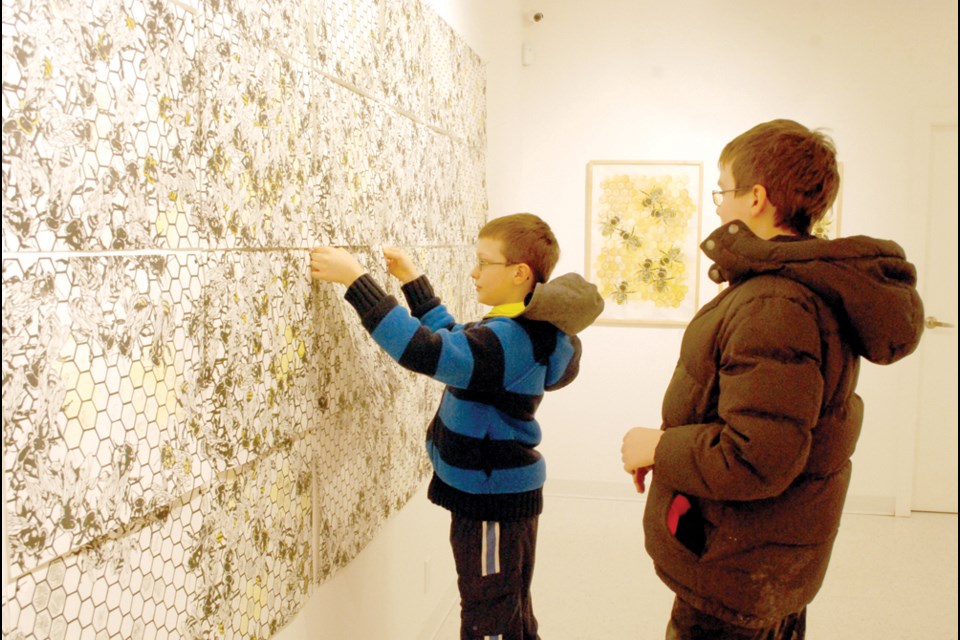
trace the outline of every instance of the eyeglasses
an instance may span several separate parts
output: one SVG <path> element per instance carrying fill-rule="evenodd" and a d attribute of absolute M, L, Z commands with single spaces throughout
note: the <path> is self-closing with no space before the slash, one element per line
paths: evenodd
<path fill-rule="evenodd" d="M 484 267 L 491 266 L 509 266 L 517 263 L 505 262 L 489 262 L 479 258 L 475 265 L 478 271 L 482 271 Z"/>
<path fill-rule="evenodd" d="M 737 192 L 746 189 L 750 187 L 738 187 L 733 189 L 721 190 L 716 190 L 712 191 L 712 197 L 713 201 L 716 206 L 720 206 L 724 199 L 724 194 L 730 192 Z"/>

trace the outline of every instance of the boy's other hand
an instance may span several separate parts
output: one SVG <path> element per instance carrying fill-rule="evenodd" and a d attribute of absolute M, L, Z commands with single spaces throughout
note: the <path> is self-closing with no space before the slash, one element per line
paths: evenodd
<path fill-rule="evenodd" d="M 421 275 L 408 255 L 397 247 L 383 247 L 383 254 L 385 259 L 388 272 L 399 280 L 402 284 L 406 284 L 414 280 Z"/>
<path fill-rule="evenodd" d="M 344 249 L 335 247 L 315 247 L 310 254 L 310 262 L 311 276 L 312 280 L 336 282 L 349 286 L 366 271 L 359 263 L 354 256 Z"/>
<path fill-rule="evenodd" d="M 653 466 L 655 451 L 663 432 L 658 429 L 637 427 L 630 430 L 624 435 L 621 450 L 624 470 L 635 477 L 636 485 L 636 471 L 641 468 Z"/>

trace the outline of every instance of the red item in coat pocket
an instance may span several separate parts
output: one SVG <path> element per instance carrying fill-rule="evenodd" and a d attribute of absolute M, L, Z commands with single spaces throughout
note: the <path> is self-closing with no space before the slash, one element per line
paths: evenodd
<path fill-rule="evenodd" d="M 669 531 L 672 535 L 676 536 L 677 529 L 680 517 L 690 510 L 691 504 L 687 497 L 681 494 L 677 494 L 670 503 L 667 514 L 667 523 Z"/>

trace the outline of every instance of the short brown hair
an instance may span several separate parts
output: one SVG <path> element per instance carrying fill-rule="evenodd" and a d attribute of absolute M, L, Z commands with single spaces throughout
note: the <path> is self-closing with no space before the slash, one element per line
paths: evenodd
<path fill-rule="evenodd" d="M 528 213 L 517 213 L 492 219 L 479 231 L 479 237 L 498 240 L 502 243 L 504 256 L 507 261 L 514 264 L 526 264 L 531 268 L 536 282 L 547 282 L 559 259 L 560 252 L 559 245 L 549 225 L 536 215 Z"/>
<path fill-rule="evenodd" d="M 806 235 L 833 203 L 838 192 L 840 180 L 833 140 L 818 130 L 811 130 L 792 120 L 777 119 L 754 127 L 730 141 L 721 152 L 719 163 L 721 167 L 729 166 L 736 187 L 749 188 L 757 184 L 764 186 L 771 202 L 776 208 L 776 225 Z"/>

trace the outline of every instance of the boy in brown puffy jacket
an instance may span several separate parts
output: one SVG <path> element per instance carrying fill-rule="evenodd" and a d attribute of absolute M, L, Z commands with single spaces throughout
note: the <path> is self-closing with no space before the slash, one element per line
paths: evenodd
<path fill-rule="evenodd" d="M 622 461 L 641 492 L 646 471 L 653 470 L 644 519 L 645 543 L 660 578 L 677 594 L 666 638 L 780 639 L 799 640 L 804 637 L 806 607 L 823 582 L 851 474 L 850 460 L 862 425 L 863 405 L 855 390 L 861 356 L 880 364 L 892 363 L 915 350 L 923 328 L 923 307 L 915 288 L 916 272 L 897 243 L 860 236 L 827 241 L 811 236 L 812 227 L 830 207 L 840 186 L 834 146 L 828 137 L 788 119 L 758 125 L 731 141 L 721 152 L 719 187 L 712 195 L 722 224 L 700 247 L 715 263 L 708 272 L 713 280 L 731 284 L 698 312 L 685 331 L 678 363 L 663 402 L 661 429 L 633 428 L 623 438 Z"/>

